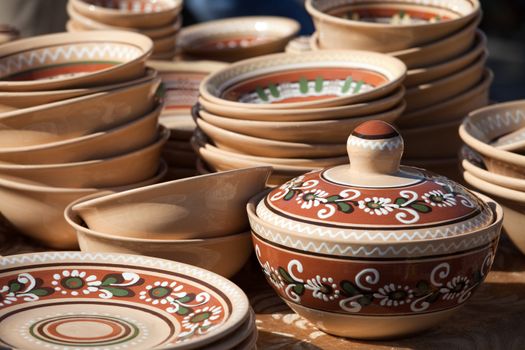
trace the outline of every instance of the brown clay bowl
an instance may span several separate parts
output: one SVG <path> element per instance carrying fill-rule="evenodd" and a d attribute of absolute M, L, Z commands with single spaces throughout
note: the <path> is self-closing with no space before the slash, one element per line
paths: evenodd
<path fill-rule="evenodd" d="M 171 35 L 167 35 L 169 36 L 160 37 L 162 38 L 153 39 L 153 50 L 152 55 L 156 55 L 168 52 L 172 53 L 175 49 L 175 36 Z"/>

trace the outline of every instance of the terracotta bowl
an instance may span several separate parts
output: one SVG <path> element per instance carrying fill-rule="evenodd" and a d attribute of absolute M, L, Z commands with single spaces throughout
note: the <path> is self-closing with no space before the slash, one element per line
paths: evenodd
<path fill-rule="evenodd" d="M 404 128 L 400 130 L 405 142 L 404 156 L 407 158 L 425 158 L 429 159 L 438 158 L 448 158 L 456 156 L 461 147 L 462 143 L 457 131 L 463 120 L 459 119 L 456 121 L 434 124 L 422 127 L 412 128 Z"/>
<path fill-rule="evenodd" d="M 254 168 L 208 175 L 168 182 L 86 201 L 75 205 L 72 210 L 80 215 L 90 229 L 121 237 L 151 239 L 200 239 L 224 236 L 241 232 L 247 228 L 248 222 L 243 209 L 248 199 L 263 188 L 271 170 L 267 167 Z"/>
<path fill-rule="evenodd" d="M 183 29 L 178 37 L 179 46 L 182 52 L 195 57 L 208 58 L 225 61 L 234 61 L 283 51 L 285 47 L 292 37 L 296 36 L 300 29 L 300 24 L 295 20 L 283 17 L 262 17 L 241 17 L 216 20 L 190 26 Z"/>
<path fill-rule="evenodd" d="M 3 44 L 14 40 L 18 38 L 19 34 L 19 31 L 15 28 L 11 26 L 7 25 L 0 25 L 0 44 Z"/>
<path fill-rule="evenodd" d="M 169 137 L 169 130 L 162 128 L 156 140 L 142 148 L 131 152 L 113 157 L 73 163 L 27 165 L 23 164 L 0 163 L 0 176 L 6 176 L 30 181 L 48 186 L 64 187 L 68 188 L 115 187 L 123 186 L 146 180 L 154 175 L 158 168 L 162 147 Z"/>
<path fill-rule="evenodd" d="M 156 94 L 160 83 L 160 78 L 152 78 L 139 84 L 128 86 L 114 90 L 79 97 L 4 113 L 0 113 L 0 147 L 16 147 L 38 145 L 45 143 L 61 141 L 111 129 L 129 122 L 152 111 L 158 102 Z"/>
<path fill-rule="evenodd" d="M 460 169 L 460 165 L 457 156 L 453 157 L 445 158 L 422 158 L 416 159 L 404 158 L 403 163 L 409 166 L 412 166 L 428 170 L 436 174 L 440 174 L 456 181 L 462 181 L 462 177 Z"/>
<path fill-rule="evenodd" d="M 480 6 L 477 0 L 439 1 L 434 5 L 413 0 L 393 1 L 347 0 L 342 1 L 338 0 L 306 0 L 306 8 L 313 19 L 319 38 L 322 47 L 328 49 L 358 49 L 382 52 L 398 51 L 444 38 L 465 26 L 480 13 Z"/>
<path fill-rule="evenodd" d="M 105 190 L 120 191 L 152 184 L 161 181 L 165 176 L 167 167 L 165 163 L 161 163 L 160 167 L 154 177 L 142 182 L 113 189 L 79 188 L 61 188 L 44 186 L 6 177 L 0 175 L 0 210 L 5 218 L 17 229 L 22 233 L 51 248 L 58 249 L 68 249 L 77 248 L 78 244 L 75 232 L 66 222 L 63 215 L 65 207 L 79 198 Z"/>
<path fill-rule="evenodd" d="M 256 205 L 262 197 L 260 195 L 250 201 L 247 208 L 252 229 L 255 252 L 267 279 L 276 292 L 291 308 L 323 331 L 340 336 L 364 339 L 377 339 L 399 337 L 418 332 L 439 324 L 456 312 L 472 295 L 487 275 L 494 257 L 502 224 L 503 214 L 501 207 L 487 197 L 482 197 L 491 207 L 497 218 L 490 226 L 462 235 L 431 240 L 395 241 L 378 242 L 369 246 L 347 238 L 342 244 L 351 245 L 361 253 L 353 254 L 354 250 L 333 248 L 332 254 L 322 252 L 310 253 L 288 247 L 293 243 L 298 248 L 301 234 L 275 226 L 259 218 L 256 213 Z M 479 239 L 481 243 L 467 250 L 459 247 L 458 242 Z M 440 246 L 457 246 L 442 256 L 428 248 Z M 287 240 L 285 245 L 275 243 L 278 236 Z M 316 249 L 318 241 L 309 240 L 311 249 Z M 366 251 L 371 253 L 366 258 L 358 258 Z M 420 255 L 407 253 L 409 251 L 419 251 Z M 335 252 L 346 252 L 343 256 Z"/>
<path fill-rule="evenodd" d="M 199 98 L 199 103 L 208 113 L 235 119 L 284 122 L 291 121 L 309 121 L 329 119 L 343 119 L 353 117 L 360 117 L 372 114 L 375 114 L 389 110 L 393 108 L 400 103 L 404 96 L 405 90 L 403 86 L 400 87 L 387 96 L 370 101 L 341 106 L 318 108 L 309 108 L 278 110 L 261 108 L 253 109 L 239 108 L 221 105 L 210 102 L 202 98 Z"/>
<path fill-rule="evenodd" d="M 201 83 L 200 92 L 202 98 L 216 104 L 247 109 L 288 109 L 329 107 L 345 105 L 373 100 L 387 95 L 400 86 L 407 69 L 401 61 L 383 54 L 361 51 L 351 51 L 326 51 L 312 52 L 307 55 L 277 54 L 250 59 L 235 63 L 224 69 L 211 74 Z M 297 69 L 290 70 L 290 66 Z"/>
<path fill-rule="evenodd" d="M 138 28 L 152 28 L 165 26 L 173 22 L 182 9 L 183 0 L 162 0 L 160 1 L 148 0 L 70 0 L 73 8 L 79 13 L 87 17 L 99 22 L 115 26 Z"/>
<path fill-rule="evenodd" d="M 0 91 L 0 113 L 10 112 L 19 109 L 33 107 L 41 105 L 87 95 L 94 94 L 101 92 L 109 91 L 140 84 L 147 81 L 150 81 L 157 76 L 157 72 L 152 69 L 147 69 L 144 76 L 133 80 L 121 83 L 113 84 L 90 88 L 68 89 L 59 90 L 20 92 L 6 92 Z"/>
<path fill-rule="evenodd" d="M 454 96 L 447 100 L 440 103 L 423 108 L 417 110 L 409 113 L 404 113 L 396 120 L 396 124 L 402 128 L 424 127 L 432 124 L 450 122 L 457 120 L 462 119 L 472 111 L 488 105 L 489 103 L 489 92 L 494 76 L 490 69 L 484 69 L 483 77 L 480 82 L 470 89 Z"/>
<path fill-rule="evenodd" d="M 467 91 L 480 82 L 482 79 L 486 61 L 488 55 L 485 50 L 469 67 L 456 73 L 434 81 L 413 87 L 407 88 L 405 98 L 407 105 L 406 112 L 409 113 L 419 109 L 443 102 L 452 97 Z"/>
<path fill-rule="evenodd" d="M 52 34 L 34 37 L 3 45 L 0 49 L 0 91 L 33 91 L 88 87 L 121 82 L 138 78 L 144 74 L 146 58 L 151 54 L 153 45 L 152 40 L 140 34 L 118 31 L 103 31 L 105 32 L 66 33 Z"/>
<path fill-rule="evenodd" d="M 525 156 L 496 148 L 490 144 L 494 140 L 502 136 L 512 132 L 525 126 L 525 100 L 497 104 L 482 108 L 472 112 L 464 121 L 459 130 L 460 137 L 465 143 L 476 151 L 481 155 L 488 170 L 494 173 L 521 179 L 525 179 Z"/>
<path fill-rule="evenodd" d="M 206 122 L 216 127 L 250 136 L 280 141 L 308 143 L 345 144 L 349 132 L 357 126 L 365 121 L 374 119 L 392 122 L 396 120 L 403 112 L 406 104 L 403 100 L 402 102 L 390 110 L 376 114 L 369 115 L 361 117 L 353 117 L 345 119 L 324 120 L 316 121 L 292 122 L 258 121 L 248 120 L 232 119 L 215 115 L 203 110 L 199 111 L 199 116 Z M 196 120 L 198 125 L 201 119 Z"/>
<path fill-rule="evenodd" d="M 21 164 L 49 164 L 72 163 L 112 157 L 132 152 L 142 148 L 154 142 L 158 135 L 157 131 L 158 117 L 162 109 L 162 105 L 158 105 L 156 109 L 148 114 L 121 126 L 112 129 L 62 141 L 24 147 L 0 148 L 0 162 L 5 162 Z"/>
<path fill-rule="evenodd" d="M 174 49 L 169 51 L 163 52 L 158 52 L 154 54 L 153 54 L 149 57 L 153 60 L 161 60 L 170 61 L 176 59 L 177 52 L 176 48 Z"/>
<path fill-rule="evenodd" d="M 170 35 L 159 38 L 153 40 L 153 54 L 157 54 L 161 53 L 172 52 L 175 50 L 175 38 L 173 35 Z"/>

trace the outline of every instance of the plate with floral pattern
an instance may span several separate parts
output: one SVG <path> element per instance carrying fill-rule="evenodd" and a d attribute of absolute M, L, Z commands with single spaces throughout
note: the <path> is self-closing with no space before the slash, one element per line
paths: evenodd
<path fill-rule="evenodd" d="M 58 349 L 91 348 L 104 349 L 201 348 L 224 337 L 244 323 L 249 316 L 249 304 L 246 296 L 236 285 L 224 278 L 209 271 L 184 264 L 135 255 L 70 252 L 50 252 L 12 256 L 0 258 L 0 347 L 24 349 Z"/>

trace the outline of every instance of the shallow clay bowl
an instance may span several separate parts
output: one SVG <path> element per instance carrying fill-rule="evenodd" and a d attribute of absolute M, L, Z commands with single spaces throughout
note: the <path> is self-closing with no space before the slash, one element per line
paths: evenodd
<path fill-rule="evenodd" d="M 162 109 L 162 105 L 158 105 L 156 109 L 150 113 L 137 119 L 116 128 L 62 141 L 24 147 L 0 148 L 0 162 L 5 162 L 21 164 L 52 164 L 88 161 L 96 159 L 108 158 L 132 152 L 142 148 L 154 142 L 157 137 L 157 133 L 158 117 Z"/>
<path fill-rule="evenodd" d="M 345 105 L 373 100 L 387 95 L 400 86 L 406 72 L 406 67 L 401 61 L 383 54 L 363 51 L 325 51 L 311 52 L 306 55 L 281 53 L 240 61 L 210 75 L 200 84 L 200 95 L 210 102 L 227 106 L 249 109 L 288 109 L 329 107 Z"/>
<path fill-rule="evenodd" d="M 1 259 L 0 279 L 2 286 L 13 289 L 24 287 L 7 295 L 10 300 L 0 311 L 4 327 L 0 330 L 1 348 L 33 349 L 37 341 L 53 347 L 58 341 L 70 348 L 96 347 L 109 349 L 119 347 L 138 349 L 168 348 L 173 350 L 190 349 L 212 349 L 223 341 L 225 345 L 242 333 L 246 323 L 255 324 L 247 296 L 241 289 L 227 279 L 209 271 L 193 266 L 167 260 L 135 255 L 75 252 L 46 252 L 11 256 Z M 8 329 L 17 329 L 15 337 Z M 117 341 L 119 346 L 112 346 Z"/>
<path fill-rule="evenodd" d="M 28 165 L 24 164 L 0 163 L 0 176 L 7 176 L 22 179 L 49 186 L 76 188 L 107 187 L 114 187 L 127 185 L 145 180 L 153 176 L 157 170 L 160 159 L 162 147 L 169 137 L 169 130 L 162 128 L 156 141 L 140 149 L 124 154 L 113 157 L 73 163 L 47 164 Z"/>
<path fill-rule="evenodd" d="M 142 182 L 112 189 L 92 188 L 64 188 L 43 186 L 26 181 L 22 181 L 4 176 L 0 176 L 0 210 L 5 218 L 19 231 L 48 247 L 56 249 L 68 249 L 77 248 L 78 244 L 75 232 L 66 222 L 63 215 L 65 207 L 79 198 L 102 191 L 121 191 L 144 186 L 159 182 L 164 178 L 167 168 L 166 164 L 162 162 L 154 177 Z"/>
<path fill-rule="evenodd" d="M 285 47 L 292 37 L 296 36 L 300 29 L 300 24 L 293 19 L 282 17 L 256 16 L 221 19 L 185 27 L 178 36 L 178 45 L 183 53 L 196 57 L 213 59 L 225 61 L 233 61 L 283 51 Z"/>
<path fill-rule="evenodd" d="M 214 174 L 173 181 L 107 196 L 78 203 L 72 208 L 86 223 L 90 229 L 116 236 L 150 239 L 199 239 L 223 236 L 241 232 L 246 229 L 248 223 L 243 209 L 248 199 L 264 187 L 271 170 L 268 166 Z"/>
<path fill-rule="evenodd" d="M 0 91 L 0 113 L 10 112 L 19 109 L 32 107 L 68 99 L 107 91 L 115 90 L 135 85 L 138 85 L 147 81 L 150 81 L 157 76 L 157 72 L 152 69 L 147 69 L 145 76 L 133 80 L 115 84 L 106 85 L 90 88 L 69 89 L 44 91 L 24 92 L 6 92 Z"/>
<path fill-rule="evenodd" d="M 404 157 L 409 158 L 426 158 L 430 159 L 437 158 L 448 158 L 456 156 L 461 147 L 462 143 L 457 131 L 462 120 L 458 119 L 457 121 L 453 121 L 414 128 L 400 129 L 405 142 Z"/>
<path fill-rule="evenodd" d="M 525 179 L 525 156 L 496 148 L 490 144 L 494 140 L 521 128 L 525 127 L 525 100 L 497 104 L 482 108 L 472 112 L 469 115 L 464 121 L 459 130 L 460 137 L 465 143 L 481 155 L 488 170 L 494 173 L 521 179 Z"/>
<path fill-rule="evenodd" d="M 345 144 L 348 134 L 358 125 L 368 120 L 376 119 L 391 122 L 395 121 L 401 114 L 404 110 L 406 105 L 403 100 L 402 102 L 390 110 L 366 116 L 341 119 L 313 121 L 295 122 L 258 121 L 248 120 L 232 119 L 215 115 L 202 110 L 199 113 L 200 118 L 216 127 L 250 136 L 280 141 L 308 143 Z M 195 121 L 199 124 L 199 118 Z"/>
<path fill-rule="evenodd" d="M 262 108 L 250 109 L 225 106 L 219 104 L 211 103 L 203 98 L 199 98 L 199 102 L 205 110 L 213 114 L 229 118 L 247 120 L 272 121 L 284 122 L 287 121 L 309 121 L 331 119 L 343 119 L 353 117 L 360 117 L 389 110 L 399 104 L 403 98 L 405 93 L 405 87 L 401 86 L 389 95 L 371 101 L 334 107 L 314 108 L 288 109 L 275 110 Z"/>
<path fill-rule="evenodd" d="M 30 91 L 51 90 L 86 87 L 116 83 L 138 78 L 144 74 L 145 66 L 145 61 L 151 53 L 153 45 L 152 40 L 140 34 L 118 31 L 106 31 L 102 32 L 64 33 L 44 35 L 21 40 L 3 45 L 0 49 L 0 91 Z"/>
<path fill-rule="evenodd" d="M 481 13 L 478 1 L 462 0 L 451 2 L 440 2 L 439 7 L 413 0 L 391 1 L 339 0 L 306 0 L 306 9 L 312 17 L 318 34 L 321 46 L 326 49 L 357 49 L 381 52 L 388 52 L 402 50 L 437 40 L 447 36 L 462 28 Z"/>
<path fill-rule="evenodd" d="M 162 1 L 149 0 L 71 0 L 71 4 L 74 10 L 87 17 L 99 22 L 116 26 L 146 29 L 165 26 L 173 22 L 182 9 L 183 0 L 160 0 Z"/>
<path fill-rule="evenodd" d="M 128 86 L 118 89 L 79 97 L 28 108 L 13 111 L 0 114 L 0 147 L 16 147 L 38 145 L 45 143 L 61 141 L 110 129 L 131 121 L 152 111 L 157 103 L 157 90 L 161 82 L 159 78 L 153 78 L 136 85 Z"/>

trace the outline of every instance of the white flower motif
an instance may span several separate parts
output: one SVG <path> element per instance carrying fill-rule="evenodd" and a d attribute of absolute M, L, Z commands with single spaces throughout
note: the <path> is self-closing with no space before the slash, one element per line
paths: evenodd
<path fill-rule="evenodd" d="M 453 194 L 449 193 L 445 193 L 440 190 L 432 190 L 422 195 L 423 200 L 432 206 L 443 207 L 454 207 L 457 203 L 456 199 Z"/>
<path fill-rule="evenodd" d="M 311 189 L 313 190 L 308 190 L 301 193 L 296 197 L 298 204 L 300 204 L 302 209 L 310 209 L 318 206 L 322 203 L 326 203 L 326 198 L 329 194 L 328 192 L 318 189 Z"/>
<path fill-rule="evenodd" d="M 282 277 L 275 268 L 269 265 L 269 262 L 265 262 L 267 263 L 261 265 L 264 273 L 269 281 L 278 289 L 282 289 L 285 285 L 284 281 Z"/>
<path fill-rule="evenodd" d="M 147 285 L 144 291 L 139 292 L 139 298 L 154 305 L 161 304 L 171 304 L 175 299 L 179 299 L 185 297 L 188 293 L 181 291 L 184 287 L 183 285 L 177 285 L 177 281 L 172 281 L 171 283 L 167 281 L 156 281 L 151 285 Z"/>
<path fill-rule="evenodd" d="M 87 272 L 76 270 L 64 270 L 60 273 L 55 273 L 53 276 L 53 280 L 51 283 L 55 290 L 63 295 L 69 294 L 73 296 L 77 296 L 81 294 L 87 295 L 94 292 L 97 292 L 101 283 L 94 274 L 87 277 Z"/>
<path fill-rule="evenodd" d="M 316 275 L 315 277 L 306 281 L 305 288 L 312 291 L 313 297 L 322 300 L 326 302 L 339 298 L 340 292 L 337 286 L 334 282 L 333 278 L 329 277 L 323 277 Z"/>
<path fill-rule="evenodd" d="M 395 307 L 410 303 L 414 297 L 414 291 L 407 286 L 396 285 L 392 283 L 390 283 L 381 288 L 380 287 L 376 293 L 374 293 L 374 297 L 380 299 L 380 305 L 389 307 L 393 306 Z"/>
<path fill-rule="evenodd" d="M 283 190 L 287 190 L 295 188 L 303 183 L 305 176 L 302 175 L 287 182 L 280 186 L 279 189 Z"/>
<path fill-rule="evenodd" d="M 15 293 L 8 291 L 10 290 L 9 286 L 5 285 L 0 290 L 0 307 L 6 306 L 11 304 L 17 301 L 17 297 Z"/>
<path fill-rule="evenodd" d="M 440 289 L 440 292 L 444 294 L 443 299 L 446 300 L 450 300 L 454 299 L 458 297 L 469 287 L 470 281 L 468 277 L 462 276 L 456 276 L 450 281 L 446 285 L 446 286 Z"/>
<path fill-rule="evenodd" d="M 205 333 L 211 329 L 213 325 L 213 321 L 219 319 L 222 313 L 222 306 L 212 306 L 210 307 L 205 307 L 197 310 L 189 314 L 183 319 L 182 323 L 182 327 L 186 329 L 191 332 L 197 331 L 201 334 Z"/>
<path fill-rule="evenodd" d="M 358 207 L 371 215 L 377 215 L 379 216 L 388 214 L 399 207 L 397 204 L 391 203 L 391 198 L 377 197 L 370 198 L 366 198 L 363 200 L 358 201 Z"/>

